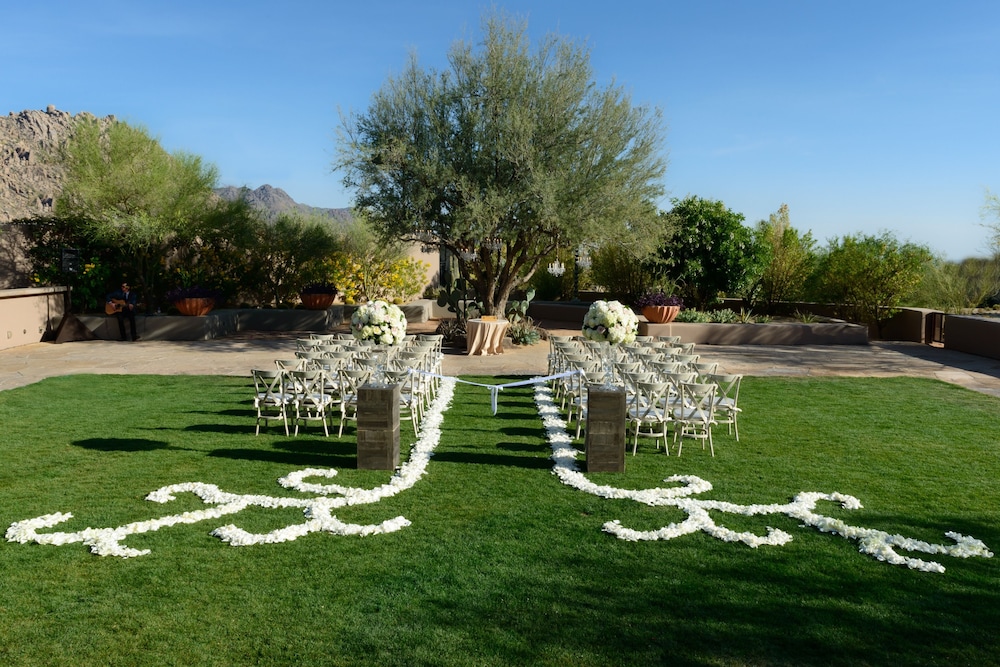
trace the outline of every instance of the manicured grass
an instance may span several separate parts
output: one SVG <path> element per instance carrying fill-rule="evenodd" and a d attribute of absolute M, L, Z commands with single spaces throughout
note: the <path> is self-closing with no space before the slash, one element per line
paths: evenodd
<path fill-rule="evenodd" d="M 945 574 L 925 573 L 883 563 L 859 552 L 855 543 L 778 516 L 713 515 L 717 523 L 762 534 L 768 525 L 787 531 L 795 538 L 785 546 L 753 549 L 699 533 L 659 542 L 627 543 L 600 530 L 609 519 L 643 531 L 684 519 L 683 511 L 591 496 L 559 484 L 529 388 L 503 391 L 498 416 L 490 415 L 488 392 L 460 384 L 426 475 L 414 488 L 377 504 L 343 508 L 335 513 L 346 522 L 375 523 L 403 514 L 413 524 L 395 533 L 362 538 L 316 533 L 282 544 L 232 548 L 208 533 L 226 523 L 259 533 L 302 521 L 301 510 L 248 509 L 236 515 L 129 537 L 124 544 L 153 551 L 139 558 L 97 557 L 81 544 L 57 546 L 0 542 L 0 665 L 381 664 L 486 665 L 507 664 L 892 665 L 1000 663 L 1000 559 L 915 555 L 944 564 Z M 623 474 L 592 474 L 592 481 L 627 488 L 661 487 L 669 474 L 697 474 L 715 486 L 701 497 L 741 503 L 785 503 L 800 491 L 841 492 L 859 497 L 865 508 L 849 512 L 826 502 L 821 511 L 851 523 L 941 544 L 949 529 L 981 539 L 995 552 L 1000 545 L 1000 401 L 939 382 L 913 379 L 747 379 L 741 394 L 741 442 L 717 430 L 716 458 L 688 443 L 682 457 L 666 456 L 645 440 Z M 164 506 L 143 500 L 150 491 L 169 484 L 200 480 L 230 492 L 295 496 L 275 483 L 279 477 L 305 467 L 337 467 L 341 485 L 373 487 L 388 481 L 389 473 L 354 470 L 354 429 L 341 440 L 323 438 L 314 427 L 291 439 L 274 428 L 254 438 L 248 379 L 215 377 L 79 376 L 53 379 L 0 394 L 0 526 L 54 512 L 72 512 L 75 518 L 50 530 L 108 527 L 206 507 L 189 493 Z M 404 451 L 413 435 L 403 427 Z"/>

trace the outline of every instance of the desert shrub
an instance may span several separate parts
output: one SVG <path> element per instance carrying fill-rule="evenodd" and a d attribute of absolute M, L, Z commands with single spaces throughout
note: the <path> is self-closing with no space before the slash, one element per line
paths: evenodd
<path fill-rule="evenodd" d="M 516 322 L 512 323 L 507 332 L 514 344 L 521 345 L 533 345 L 539 342 L 541 338 L 541 331 L 534 325 L 533 321 L 529 316 Z"/>
<path fill-rule="evenodd" d="M 690 309 L 684 309 L 679 312 L 675 318 L 674 322 L 693 323 L 708 323 L 712 322 L 711 314 L 705 311 Z"/>

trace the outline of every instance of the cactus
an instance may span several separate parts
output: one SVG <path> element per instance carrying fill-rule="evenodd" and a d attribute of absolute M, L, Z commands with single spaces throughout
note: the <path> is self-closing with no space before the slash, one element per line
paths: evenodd
<path fill-rule="evenodd" d="M 482 313 L 483 308 L 482 304 L 475 300 L 476 294 L 474 289 L 465 278 L 459 278 L 452 285 L 451 289 L 441 288 L 437 301 L 438 305 L 442 307 L 447 306 L 448 310 L 456 314 L 456 318 L 463 327 L 469 316 L 469 312 L 475 310 Z"/>
<path fill-rule="evenodd" d="M 508 320 L 513 324 L 523 321 L 527 318 L 527 313 L 529 305 L 535 294 L 534 288 L 528 290 L 524 300 L 508 300 L 505 314 Z"/>

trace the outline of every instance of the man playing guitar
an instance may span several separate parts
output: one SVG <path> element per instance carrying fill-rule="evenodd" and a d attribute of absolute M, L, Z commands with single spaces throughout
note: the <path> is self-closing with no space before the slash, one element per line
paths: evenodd
<path fill-rule="evenodd" d="M 120 333 L 120 341 L 128 340 L 126 336 L 125 319 L 129 321 L 132 338 L 133 342 L 139 340 L 136 330 L 135 312 L 137 304 L 137 297 L 135 292 L 131 291 L 130 286 L 127 282 L 123 282 L 121 289 L 108 294 L 105 307 L 107 315 L 116 314 Z"/>

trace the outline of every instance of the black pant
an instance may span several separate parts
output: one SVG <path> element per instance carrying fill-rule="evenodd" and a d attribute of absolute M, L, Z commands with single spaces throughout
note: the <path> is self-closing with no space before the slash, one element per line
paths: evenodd
<path fill-rule="evenodd" d="M 125 319 L 128 319 L 131 331 L 131 336 L 133 341 L 138 339 L 136 329 L 135 310 L 126 306 L 116 313 L 120 334 L 120 340 L 127 340 L 126 336 Z"/>

